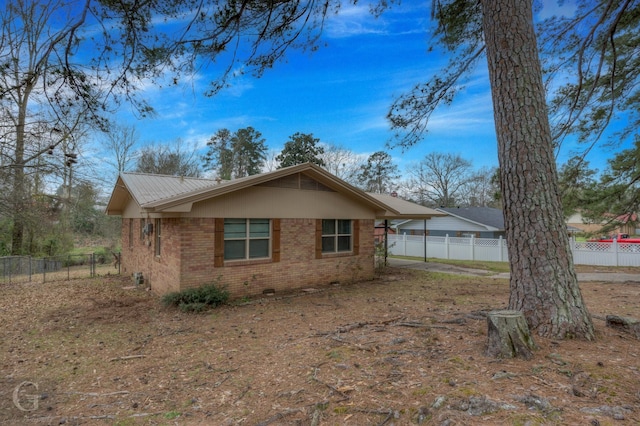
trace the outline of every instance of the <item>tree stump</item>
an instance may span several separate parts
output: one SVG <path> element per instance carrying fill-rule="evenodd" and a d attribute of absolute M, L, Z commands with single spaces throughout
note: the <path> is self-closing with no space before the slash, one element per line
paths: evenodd
<path fill-rule="evenodd" d="M 487 317 L 488 329 L 488 342 L 486 355 L 496 358 L 509 358 L 520 357 L 526 359 L 530 359 L 533 355 L 532 351 L 538 348 L 532 338 L 525 318 L 522 312 L 511 310 L 490 311 Z"/>

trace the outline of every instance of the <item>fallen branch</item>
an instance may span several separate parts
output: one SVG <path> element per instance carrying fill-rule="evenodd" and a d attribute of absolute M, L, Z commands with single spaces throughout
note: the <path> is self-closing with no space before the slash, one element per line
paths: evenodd
<path fill-rule="evenodd" d="M 391 325 L 397 326 L 410 327 L 416 328 L 429 327 L 430 327 L 430 325 L 416 321 L 406 321 L 402 322 L 398 322 Z"/>
<path fill-rule="evenodd" d="M 271 417 L 270 418 L 256 424 L 258 425 L 255 426 L 266 426 L 284 418 L 285 417 L 294 414 L 295 414 L 306 411 L 303 409 L 291 409 L 281 412 L 280 412 Z"/>
<path fill-rule="evenodd" d="M 115 391 L 117 392 L 104 393 L 102 394 L 94 392 L 87 393 L 83 392 L 67 392 L 67 394 L 74 395 L 90 396 L 97 397 L 113 396 L 118 395 L 127 395 L 131 392 L 127 391 Z"/>
<path fill-rule="evenodd" d="M 378 423 L 379 426 L 383 426 L 384 425 L 390 420 L 394 417 L 394 412 L 392 409 L 384 410 L 379 410 L 359 409 L 355 409 L 352 411 L 356 411 L 362 413 L 369 414 L 382 415 L 386 415 L 385 419 L 380 423 Z"/>
<path fill-rule="evenodd" d="M 126 360 L 139 358 L 143 358 L 146 356 L 144 355 L 130 355 L 128 356 L 123 356 L 112 358 L 110 360 L 111 362 L 116 361 Z"/>
<path fill-rule="evenodd" d="M 129 417 L 133 418 L 137 418 L 153 416 L 161 415 L 164 413 L 160 412 L 157 412 L 153 413 L 138 413 L 130 415 Z"/>
<path fill-rule="evenodd" d="M 250 384 L 249 386 L 248 384 L 247 386 L 244 390 L 238 397 L 235 401 L 235 403 L 236 403 L 242 399 L 249 391 L 251 388 Z"/>
<path fill-rule="evenodd" d="M 324 336 L 338 333 L 345 333 L 356 329 L 374 325 L 388 325 L 392 323 L 396 322 L 402 319 L 402 317 L 395 318 L 383 321 L 359 322 L 339 327 L 334 331 L 326 332 L 318 332 L 314 335 L 319 336 Z"/>
<path fill-rule="evenodd" d="M 338 394 L 343 397 L 342 401 L 350 399 L 350 397 L 346 394 L 335 387 L 325 382 L 324 382 L 317 377 L 317 373 L 319 370 L 319 368 L 314 368 L 314 370 L 312 378 L 316 382 L 325 386 L 335 393 Z"/>

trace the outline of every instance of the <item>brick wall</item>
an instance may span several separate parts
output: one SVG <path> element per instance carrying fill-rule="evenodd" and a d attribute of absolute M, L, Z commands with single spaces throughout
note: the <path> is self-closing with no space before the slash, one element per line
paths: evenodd
<path fill-rule="evenodd" d="M 122 228 L 122 244 L 121 271 L 123 275 L 131 275 L 137 272 L 142 272 L 147 275 L 149 271 L 149 262 L 150 256 L 153 256 L 153 246 L 148 244 L 150 240 L 147 238 L 141 239 L 141 228 L 140 219 L 123 219 Z M 133 223 L 132 241 L 129 240 L 129 222 Z"/>
<path fill-rule="evenodd" d="M 266 289 L 273 289 L 278 292 L 299 288 L 327 285 L 333 282 L 350 282 L 360 280 L 372 279 L 374 271 L 374 243 L 371 234 L 374 225 L 373 220 L 360 220 L 360 248 L 359 255 L 334 255 L 319 259 L 315 259 L 315 219 L 281 219 L 281 255 L 280 262 L 272 262 L 267 260 L 228 263 L 222 268 L 213 268 L 214 240 L 214 219 L 200 219 L 182 219 L 180 230 L 181 234 L 182 260 L 180 267 L 181 288 L 196 287 L 209 282 L 215 282 L 226 287 L 234 297 L 240 297 L 260 294 Z"/>
<path fill-rule="evenodd" d="M 162 219 L 161 226 L 161 256 L 155 256 L 155 228 L 153 233 L 141 238 L 141 219 L 123 219 L 122 228 L 122 246 L 121 269 L 123 275 L 132 275 L 138 272 L 142 272 L 145 285 L 150 285 L 153 290 L 159 294 L 163 294 L 172 291 L 178 291 L 180 276 L 179 272 L 181 247 L 179 227 L 181 219 Z M 132 243 L 129 240 L 129 221 L 133 221 Z M 151 223 L 156 222 L 151 219 Z"/>
<path fill-rule="evenodd" d="M 373 220 L 360 220 L 360 246 L 358 255 L 330 255 L 320 259 L 315 259 L 315 219 L 281 219 L 281 253 L 280 262 L 265 260 L 227 263 L 224 267 L 215 268 L 213 263 L 215 226 L 213 218 L 162 218 L 161 241 L 161 256 L 155 256 L 155 234 L 140 238 L 140 219 L 123 219 L 122 240 L 123 245 L 122 266 L 123 274 L 143 273 L 146 285 L 150 285 L 154 292 L 161 294 L 214 282 L 227 288 L 234 298 L 262 294 L 265 289 L 274 289 L 276 293 L 295 289 L 326 285 L 336 282 L 344 283 L 372 279 L 374 272 L 374 242 L 371 235 L 374 224 Z M 130 248 L 128 220 L 133 220 L 133 244 Z"/>

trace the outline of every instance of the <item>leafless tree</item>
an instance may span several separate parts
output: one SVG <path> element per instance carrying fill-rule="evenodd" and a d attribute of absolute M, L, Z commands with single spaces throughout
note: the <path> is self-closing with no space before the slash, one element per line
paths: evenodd
<path fill-rule="evenodd" d="M 365 155 L 358 154 L 353 151 L 336 144 L 329 144 L 323 143 L 324 151 L 320 156 L 324 162 L 324 168 L 334 175 L 343 180 L 354 185 L 357 183 L 357 175 L 361 168 L 366 162 L 367 159 Z"/>
<path fill-rule="evenodd" d="M 141 149 L 137 156 L 137 161 L 135 169 L 137 172 L 178 176 L 201 177 L 202 171 L 199 163 L 199 159 L 194 150 L 185 150 L 182 141 L 179 140 L 171 144 L 149 145 Z"/>
<path fill-rule="evenodd" d="M 419 162 L 408 167 L 409 183 L 407 187 L 411 188 L 411 197 L 423 204 L 438 207 L 453 207 L 464 201 L 465 194 L 472 172 L 472 164 L 457 154 L 432 152 L 427 155 Z"/>
<path fill-rule="evenodd" d="M 105 158 L 105 163 L 109 165 L 117 174 L 129 170 L 132 166 L 135 160 L 135 147 L 139 140 L 139 136 L 134 126 L 128 125 L 114 125 L 109 131 L 105 133 L 101 142 L 103 147 L 110 155 Z"/>

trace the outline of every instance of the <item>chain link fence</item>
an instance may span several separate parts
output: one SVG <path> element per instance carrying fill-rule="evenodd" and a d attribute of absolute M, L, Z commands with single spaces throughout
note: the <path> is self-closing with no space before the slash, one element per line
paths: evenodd
<path fill-rule="evenodd" d="M 56 256 L 39 258 L 28 256 L 14 256 L 0 257 L 0 284 L 27 282 L 46 282 L 85 278 L 114 274 L 120 274 L 120 253 L 113 253 L 109 255 L 92 253 L 90 254 Z"/>

